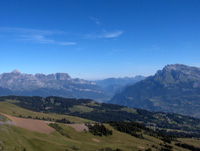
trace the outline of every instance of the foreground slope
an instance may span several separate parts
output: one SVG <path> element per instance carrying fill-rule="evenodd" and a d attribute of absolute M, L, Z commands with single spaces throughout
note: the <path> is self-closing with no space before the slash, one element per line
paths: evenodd
<path fill-rule="evenodd" d="M 200 109 L 199 111 L 200 105 L 200 68 L 194 67 L 190 67 L 185 65 L 177 64 L 172 65 L 168 65 L 161 70 L 160 70 L 153 76 L 151 76 L 142 81 L 139 82 L 134 85 L 130 86 L 123 92 L 115 95 L 110 102 L 116 104 L 124 105 L 129 107 L 145 109 L 153 111 L 160 111 L 177 113 L 196 117 L 200 117 Z"/>
<path fill-rule="evenodd" d="M 142 110 L 130 109 L 121 106 L 109 104 L 102 104 L 94 102 L 90 100 L 78 100 L 55 97 L 42 98 L 40 97 L 26 97 L 8 96 L 6 97 L 1 97 L 0 108 L 0 150 L 7 151 L 11 151 L 15 150 L 22 151 L 72 151 L 76 150 L 85 151 L 139 151 L 143 150 L 162 151 L 189 151 L 189 149 L 183 148 L 184 144 L 188 144 L 185 147 L 199 149 L 200 140 L 191 137 L 200 136 L 196 134 L 200 129 L 200 120 L 179 115 L 159 113 L 154 113 Z M 147 120 L 146 124 L 151 121 L 155 121 L 155 123 L 159 123 L 163 126 L 162 131 L 158 130 L 154 131 L 138 123 L 122 122 L 114 122 L 103 124 L 107 130 L 112 131 L 112 133 L 108 135 L 102 135 L 103 129 L 84 130 L 80 130 L 76 128 L 79 125 L 83 125 L 84 122 L 94 124 L 94 121 L 84 119 L 69 115 L 72 113 L 80 114 L 78 115 L 84 114 L 90 117 L 91 113 L 95 117 L 97 121 L 101 114 L 105 116 L 109 116 L 110 119 L 118 120 L 118 116 L 120 118 L 120 114 L 127 119 L 126 114 L 122 115 L 124 112 L 131 113 L 128 120 L 134 119 L 141 120 L 140 122 Z M 28 124 L 32 124 L 33 119 L 36 119 L 42 122 L 49 121 L 49 125 L 55 130 L 49 133 L 42 133 L 32 129 L 24 129 L 22 125 L 16 125 L 15 121 L 12 116 L 20 117 L 20 119 Z M 174 137 L 165 134 L 163 130 L 172 131 L 166 123 L 170 124 L 178 131 L 186 135 L 179 135 L 179 133 L 173 134 Z M 44 106 L 43 110 L 37 112 L 18 107 L 24 105 L 24 107 L 34 109 L 36 105 L 40 110 L 39 101 Z M 66 120 L 62 121 L 66 119 L 68 121 L 80 124 L 65 124 Z M 61 106 L 64 102 L 66 106 L 62 106 L 63 110 L 61 110 Z M 112 112 L 106 113 L 107 110 L 115 112 L 113 114 Z M 152 124 L 151 128 L 156 129 Z M 60 110 L 63 114 L 59 113 Z M 34 100 L 36 104 L 34 105 Z M 180 128 L 182 127 L 186 130 Z"/>
<path fill-rule="evenodd" d="M 3 151 L 12 151 L 16 150 L 21 151 L 64 151 L 72 151 L 76 150 L 85 151 L 133 151 L 150 150 L 155 151 L 157 150 L 161 151 L 170 147 L 175 151 L 189 151 L 189 150 L 175 145 L 176 142 L 190 144 L 198 148 L 200 141 L 196 139 L 186 139 L 186 140 L 182 138 L 181 140 L 177 139 L 169 143 L 164 142 L 163 140 L 158 137 L 151 136 L 143 131 L 139 132 L 144 136 L 141 138 L 135 137 L 127 133 L 121 132 L 115 129 L 111 126 L 107 124 L 103 124 L 107 127 L 106 128 L 112 131 L 112 135 L 106 136 L 102 136 L 94 135 L 91 133 L 86 131 L 80 132 L 69 126 L 62 124 L 56 124 L 58 129 L 53 132 L 49 134 L 45 134 L 36 132 L 11 125 L 5 124 L 0 124 L 0 149 Z"/>

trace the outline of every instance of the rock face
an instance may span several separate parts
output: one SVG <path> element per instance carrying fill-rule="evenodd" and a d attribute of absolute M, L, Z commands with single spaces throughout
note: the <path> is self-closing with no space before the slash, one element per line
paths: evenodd
<path fill-rule="evenodd" d="M 88 81 L 80 79 L 73 79 L 66 73 L 59 73 L 46 75 L 44 74 L 38 74 L 34 75 L 30 74 L 22 74 L 17 70 L 15 70 L 10 73 L 6 73 L 0 74 L 0 95 L 13 95 L 40 96 L 44 97 L 48 96 L 53 95 L 65 97 L 80 98 L 90 98 L 96 100 L 102 100 L 107 99 L 107 95 L 103 92 L 99 86 L 98 86 L 93 82 Z"/>
<path fill-rule="evenodd" d="M 190 67 L 185 65 L 177 64 L 168 65 L 163 68 L 163 70 L 159 70 L 154 76 L 147 77 L 146 79 L 126 88 L 126 90 L 121 93 L 117 94 L 112 98 L 110 102 L 116 104 L 125 105 L 129 107 L 146 109 L 153 111 L 159 111 L 172 112 L 191 116 L 200 117 L 200 68 L 194 67 Z"/>

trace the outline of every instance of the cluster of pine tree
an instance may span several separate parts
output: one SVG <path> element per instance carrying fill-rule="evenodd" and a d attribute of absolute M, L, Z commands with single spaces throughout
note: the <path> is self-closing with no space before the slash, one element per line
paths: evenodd
<path fill-rule="evenodd" d="M 20 116 L 18 117 L 25 118 L 34 119 L 48 121 L 54 121 L 59 123 L 72 124 L 75 122 L 71 122 L 65 118 L 59 119 L 55 119 L 47 117 L 48 118 L 42 117 L 43 118 L 39 117 L 36 117 L 38 116 L 34 117 L 29 115 L 29 116 L 18 115 Z"/>
<path fill-rule="evenodd" d="M 121 132 L 124 132 L 129 134 L 138 138 L 143 138 L 141 139 L 145 138 L 143 137 L 141 129 L 144 128 L 142 129 L 146 128 L 142 125 L 138 123 L 132 122 L 110 122 L 109 124 L 115 129 Z"/>
<path fill-rule="evenodd" d="M 164 141 L 164 142 L 171 143 L 172 137 L 161 132 L 157 132 L 147 127 L 142 124 L 135 122 L 109 122 L 110 125 L 115 129 L 121 132 L 124 132 L 131 135 L 136 137 L 139 138 L 143 139 L 144 138 L 143 135 L 144 134 L 155 137 Z"/>
<path fill-rule="evenodd" d="M 61 118 L 63 119 L 59 119 L 55 120 L 55 122 L 68 124 L 73 124 L 73 122 L 71 122 L 65 118 Z"/>
<path fill-rule="evenodd" d="M 183 144 L 179 143 L 176 143 L 175 145 L 180 147 L 188 149 L 192 151 L 200 151 L 200 148 L 196 147 L 195 146 L 184 143 Z"/>
<path fill-rule="evenodd" d="M 87 124 L 85 125 L 89 128 L 89 132 L 90 132 L 94 135 L 103 136 L 104 135 L 105 136 L 112 135 L 112 130 L 107 129 L 103 124 L 98 124 L 90 125 L 92 124 Z"/>

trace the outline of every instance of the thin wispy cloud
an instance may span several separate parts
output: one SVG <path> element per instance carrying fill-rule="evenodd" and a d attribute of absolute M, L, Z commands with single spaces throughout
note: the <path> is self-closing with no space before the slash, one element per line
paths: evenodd
<path fill-rule="evenodd" d="M 62 45 L 76 45 L 76 42 L 56 42 L 57 44 Z"/>
<path fill-rule="evenodd" d="M 42 35 L 19 35 L 20 39 L 19 37 L 19 40 L 24 41 L 28 41 L 37 42 L 45 44 L 45 43 L 49 43 L 53 44 L 55 41 L 52 39 L 48 39 L 44 36 Z"/>
<path fill-rule="evenodd" d="M 0 27 L 0 32 L 16 33 L 29 34 L 39 34 L 48 35 L 55 34 L 59 34 L 63 33 L 64 35 L 64 32 L 53 31 L 43 30 L 32 29 L 24 28 L 16 28 L 4 27 Z"/>
<path fill-rule="evenodd" d="M 106 29 L 101 29 L 101 31 L 99 30 L 85 35 L 85 39 L 93 39 L 108 38 L 116 38 L 120 36 L 125 32 L 121 30 L 109 31 L 104 30 Z M 100 26 L 101 23 L 100 22 L 97 18 L 91 16 L 90 18 L 93 22 L 99 26 Z"/>
<path fill-rule="evenodd" d="M 74 42 L 66 42 L 56 41 L 52 39 L 50 39 L 42 35 L 23 35 L 19 36 L 22 37 L 18 40 L 25 41 L 31 41 L 36 43 L 47 44 L 54 44 L 66 46 L 69 45 L 76 45 L 76 43 Z"/>
<path fill-rule="evenodd" d="M 123 31 L 115 31 L 113 32 L 107 32 L 102 35 L 103 38 L 114 38 L 119 37 L 122 33 L 123 35 Z"/>
<path fill-rule="evenodd" d="M 5 33 L 10 36 L 15 37 L 18 41 L 22 41 L 38 43 L 43 44 L 50 44 L 63 45 L 76 45 L 76 42 L 64 41 L 58 41 L 54 39 L 55 36 L 59 37 L 59 35 L 63 35 L 67 34 L 65 32 L 57 31 L 39 30 L 34 29 L 18 28 L 7 28 L 3 27 L 5 28 L 0 28 L 0 33 Z"/>
<path fill-rule="evenodd" d="M 90 17 L 91 20 L 95 22 L 94 23 L 98 25 L 99 26 L 100 26 L 100 22 L 97 18 L 93 17 Z"/>
<path fill-rule="evenodd" d="M 122 35 L 123 33 L 123 31 L 119 30 L 118 31 L 114 31 L 110 32 L 104 31 L 100 33 L 95 32 L 97 33 L 91 33 L 86 35 L 85 37 L 86 39 L 90 39 L 105 38 L 116 38 Z"/>

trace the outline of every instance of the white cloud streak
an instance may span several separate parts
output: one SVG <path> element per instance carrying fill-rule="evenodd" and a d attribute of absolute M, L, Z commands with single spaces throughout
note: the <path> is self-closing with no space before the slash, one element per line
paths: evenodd
<path fill-rule="evenodd" d="M 103 29 L 102 30 L 102 31 L 95 32 L 91 33 L 85 35 L 85 39 L 93 39 L 108 38 L 116 38 L 123 34 L 124 31 L 120 30 L 112 31 L 107 31 Z M 99 26 L 100 26 L 101 23 L 100 22 L 97 18 L 91 16 L 90 18 L 93 22 Z"/>
<path fill-rule="evenodd" d="M 20 39 L 19 40 L 25 41 L 29 41 L 36 42 L 44 44 L 47 43 L 51 43 L 52 44 L 56 42 L 52 39 L 48 39 L 43 35 L 19 35 Z"/>
<path fill-rule="evenodd" d="M 76 45 L 76 42 L 57 42 L 57 44 L 62 45 Z"/>
<path fill-rule="evenodd" d="M 114 32 L 108 32 L 102 35 L 103 38 L 114 38 L 119 37 L 122 33 L 123 35 L 123 31 L 116 31 Z"/>
<path fill-rule="evenodd" d="M 53 44 L 66 46 L 69 45 L 76 45 L 76 42 L 62 41 L 58 41 L 53 39 L 55 38 L 50 38 L 48 37 L 53 37 L 57 35 L 62 35 L 66 34 L 65 32 L 57 31 L 39 30 L 34 29 L 18 28 L 0 28 L 0 33 L 10 33 L 12 37 L 13 36 L 17 37 L 17 39 L 23 41 L 27 41 L 36 43 L 45 44 Z"/>
<path fill-rule="evenodd" d="M 35 29 L 21 28 L 15 28 L 5 27 L 1 27 L 0 30 L 0 32 L 16 33 L 20 33 L 25 34 L 23 33 L 28 34 L 37 34 L 35 33 L 39 34 L 48 35 L 55 34 L 59 34 L 63 33 L 64 34 L 63 32 L 54 31 L 40 30 Z"/>
<path fill-rule="evenodd" d="M 91 39 L 104 38 L 116 38 L 122 35 L 123 33 L 123 31 L 120 30 L 111 32 L 104 31 L 101 33 L 94 33 L 88 34 L 84 37 L 87 39 Z"/>

